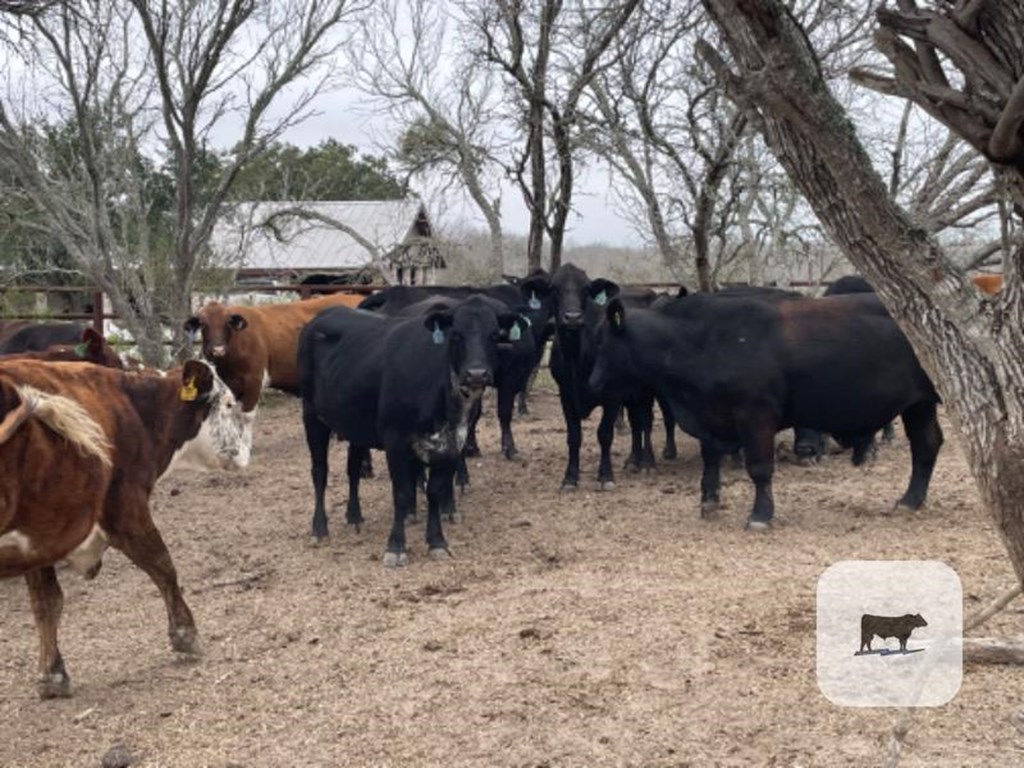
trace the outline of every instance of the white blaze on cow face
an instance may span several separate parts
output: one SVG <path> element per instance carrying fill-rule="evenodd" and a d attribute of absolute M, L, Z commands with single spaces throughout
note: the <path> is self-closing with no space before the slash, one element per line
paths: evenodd
<path fill-rule="evenodd" d="M 247 466 L 251 457 L 252 427 L 256 411 L 242 413 L 241 405 L 223 381 L 214 373 L 213 386 L 210 396 L 210 409 L 196 436 L 188 441 L 177 450 L 167 470 L 178 469 L 240 469 Z"/>
<path fill-rule="evenodd" d="M 81 575 L 89 577 L 95 575 L 104 553 L 108 546 L 107 536 L 100 526 L 96 524 L 82 543 L 77 546 L 72 552 L 68 554 L 65 560 L 72 569 Z"/>

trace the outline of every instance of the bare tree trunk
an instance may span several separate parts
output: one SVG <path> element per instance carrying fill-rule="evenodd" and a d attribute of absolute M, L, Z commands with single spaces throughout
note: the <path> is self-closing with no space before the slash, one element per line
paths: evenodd
<path fill-rule="evenodd" d="M 848 257 L 876 287 L 881 299 L 905 332 L 933 379 L 954 422 L 984 502 L 1004 540 L 1019 579 L 1024 579 L 1024 418 L 1024 311 L 1020 270 L 1024 255 L 1019 249 L 1007 265 L 1005 288 L 994 300 L 982 299 L 933 238 L 920 229 L 890 199 L 844 112 L 828 90 L 807 39 L 778 0 L 703 0 L 721 31 L 740 72 L 733 74 L 710 44 L 700 46 L 700 54 L 714 64 L 735 97 L 756 117 L 765 139 Z M 1015 0 L 991 0 L 986 4 L 974 3 L 972 23 L 996 34 L 970 38 L 975 44 L 1008 47 L 993 57 L 998 62 L 1019 62 L 1024 48 L 1024 8 Z M 1024 163 L 1002 169 L 1019 207 L 1024 203 Z M 961 115 L 948 116 L 948 93 L 934 112 L 958 128 L 977 128 Z M 938 67 L 938 58 L 924 47 L 915 60 Z M 988 147 L 988 139 L 975 132 L 973 139 Z M 945 21 L 953 10 L 943 5 Z M 969 34 L 958 25 L 957 36 Z M 1020 73 L 1005 78 L 1014 83 Z"/>

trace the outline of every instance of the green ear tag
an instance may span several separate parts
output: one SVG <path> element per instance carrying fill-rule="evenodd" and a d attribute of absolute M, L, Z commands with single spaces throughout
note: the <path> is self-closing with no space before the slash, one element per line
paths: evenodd
<path fill-rule="evenodd" d="M 444 342 L 444 334 L 439 325 L 440 324 L 435 323 L 435 327 L 432 336 L 433 342 L 437 345 L 442 345 Z"/>
<path fill-rule="evenodd" d="M 510 329 L 508 336 L 511 341 L 519 341 L 521 338 L 521 331 L 518 323 L 514 323 Z"/>
<path fill-rule="evenodd" d="M 76 356 L 80 358 L 86 358 L 88 348 L 86 343 L 82 342 L 77 345 L 73 348 L 73 351 Z"/>
<path fill-rule="evenodd" d="M 606 291 L 602 290 L 601 292 L 597 294 L 594 298 L 595 302 L 599 305 L 602 306 L 606 304 L 608 299 Z"/>
<path fill-rule="evenodd" d="M 541 302 L 537 297 L 535 292 L 531 292 L 530 298 L 528 302 L 528 305 L 530 309 L 536 310 L 541 308 Z"/>

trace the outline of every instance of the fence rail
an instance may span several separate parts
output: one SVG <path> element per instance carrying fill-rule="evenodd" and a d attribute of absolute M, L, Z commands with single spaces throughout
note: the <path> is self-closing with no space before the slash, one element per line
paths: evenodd
<path fill-rule="evenodd" d="M 91 295 L 92 312 L 17 312 L 0 314 L 0 320 L 11 320 L 40 322 L 89 320 L 96 330 L 103 333 L 105 320 L 121 320 L 121 314 L 114 312 L 104 312 L 104 293 L 94 287 L 69 286 L 19 285 L 15 286 L 0 286 L 0 296 L 10 293 L 15 294 L 82 294 Z M 379 285 L 306 284 L 274 285 L 255 283 L 251 285 L 242 284 L 216 293 L 226 295 L 257 293 L 296 293 L 302 299 L 321 294 L 347 293 L 367 295 L 387 286 Z"/>
<path fill-rule="evenodd" d="M 23 285 L 19 286 L 0 286 L 0 297 L 7 293 L 32 294 L 65 294 L 70 293 L 91 294 L 93 312 L 42 313 L 38 312 L 15 313 L 2 315 L 2 319 L 35 321 L 90 320 L 95 329 L 102 333 L 104 320 L 121 320 L 119 313 L 104 312 L 104 293 L 93 287 L 68 286 Z M 383 285 L 315 284 L 286 284 L 240 283 L 227 290 L 213 293 L 217 295 L 297 293 L 302 300 L 320 294 L 347 293 L 367 295 L 387 287 Z M 673 292 L 678 289 L 679 283 L 664 282 L 629 284 L 632 288 L 649 289 L 659 292 Z M 817 288 L 829 286 L 832 281 L 792 281 L 790 288 Z"/>

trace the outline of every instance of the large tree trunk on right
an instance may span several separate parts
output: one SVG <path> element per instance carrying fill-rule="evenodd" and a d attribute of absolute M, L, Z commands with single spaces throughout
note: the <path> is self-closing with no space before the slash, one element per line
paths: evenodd
<path fill-rule="evenodd" d="M 893 204 L 844 112 L 827 88 L 807 39 L 778 0 L 703 0 L 722 32 L 739 70 L 738 76 L 727 77 L 737 98 L 756 114 L 766 140 L 850 261 L 875 285 L 882 300 L 911 341 L 923 365 L 929 371 L 960 434 L 962 446 L 985 503 L 1007 547 L 1019 579 L 1024 580 L 1024 312 L 1020 270 L 1024 254 L 1018 251 L 1006 266 L 1006 288 L 995 298 L 982 297 L 936 243 Z M 1014 18 L 1024 23 L 1024 11 L 1016 0 L 993 0 L 979 7 L 982 28 Z M 1024 163 L 1002 171 L 1010 176 L 1018 207 L 1024 202 Z M 1021 46 L 1018 33 L 984 38 L 984 44 Z M 1024 47 L 1004 52 L 1000 60 L 1022 66 Z M 725 63 L 706 45 L 701 51 L 725 75 Z M 1023 73 L 1012 70 L 1011 82 L 1017 82 Z"/>

